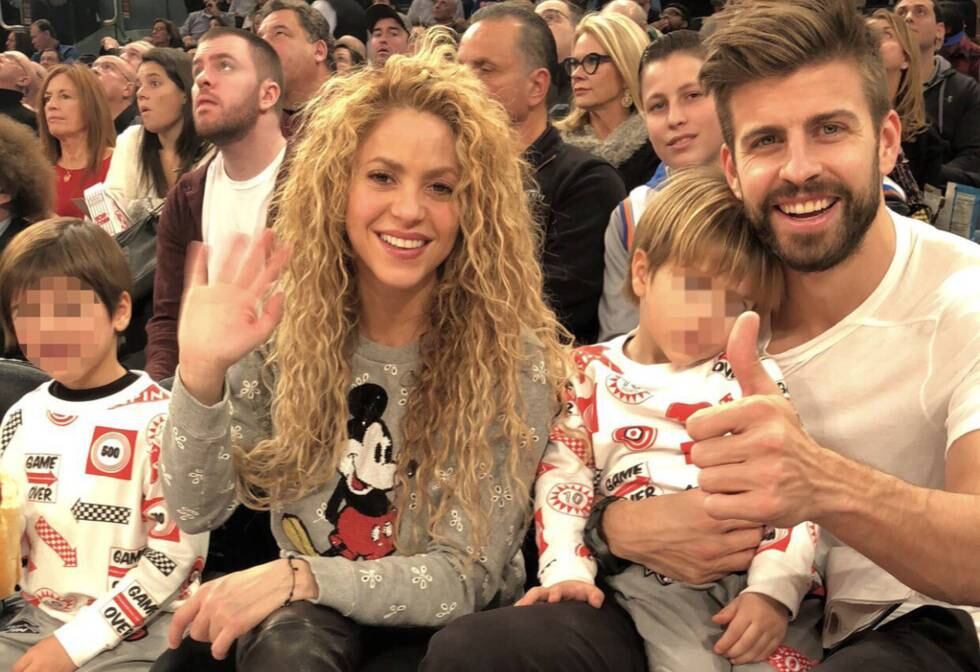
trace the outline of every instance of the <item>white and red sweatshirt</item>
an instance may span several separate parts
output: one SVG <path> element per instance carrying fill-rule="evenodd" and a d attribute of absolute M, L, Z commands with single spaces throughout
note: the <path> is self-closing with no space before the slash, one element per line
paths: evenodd
<path fill-rule="evenodd" d="M 632 332 L 600 345 L 580 347 L 574 353 L 577 375 L 567 384 L 564 408 L 553 426 L 535 484 L 535 519 L 540 560 L 539 580 L 546 587 L 568 579 L 593 583 L 597 566 L 583 543 L 583 533 L 595 494 L 638 500 L 698 487 L 698 468 L 689 460 L 692 443 L 683 423 L 697 410 L 737 399 L 742 393 L 724 354 L 683 370 L 672 365 L 641 365 L 629 359 L 622 350 Z M 788 530 L 772 530 L 760 547 L 749 569 L 747 590 L 766 594 L 785 605 L 794 618 L 811 584 L 818 528 L 809 522 Z M 765 358 L 762 365 L 784 390 L 781 373 L 773 361 Z"/>
<path fill-rule="evenodd" d="M 197 586 L 208 547 L 208 534 L 182 534 L 165 507 L 157 464 L 169 395 L 144 373 L 105 387 L 100 397 L 69 401 L 52 395 L 50 381 L 30 392 L 8 411 L 0 427 L 0 465 L 18 484 L 22 499 L 28 564 L 21 580 L 22 598 L 64 623 L 54 634 L 78 667 L 128 638 L 140 639 L 143 627 L 159 609 L 173 610 L 173 600 L 182 598 Z"/>

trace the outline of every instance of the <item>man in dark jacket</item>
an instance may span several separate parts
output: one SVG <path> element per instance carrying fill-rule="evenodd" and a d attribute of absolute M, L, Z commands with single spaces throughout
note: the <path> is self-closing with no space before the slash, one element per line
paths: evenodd
<path fill-rule="evenodd" d="M 0 54 L 0 113 L 30 127 L 36 131 L 37 125 L 35 114 L 23 105 L 24 94 L 31 82 L 31 76 L 17 59 L 7 54 Z"/>
<path fill-rule="evenodd" d="M 936 0 L 899 0 L 895 11 L 906 20 L 917 40 L 921 56 L 922 80 L 925 84 L 925 104 L 928 120 L 938 130 L 944 141 L 944 153 L 941 177 L 943 182 L 950 181 L 973 186 L 980 186 L 980 88 L 975 80 L 954 70 L 945 59 L 935 54 L 946 36 L 941 6 Z"/>
<path fill-rule="evenodd" d="M 473 15 L 472 24 L 460 41 L 459 60 L 473 68 L 491 94 L 506 110 L 525 148 L 524 157 L 533 167 L 536 186 L 532 193 L 543 229 L 542 263 L 546 295 L 562 323 L 580 344 L 594 343 L 598 333 L 598 304 L 602 293 L 604 232 L 610 213 L 627 194 L 622 180 L 612 166 L 575 147 L 565 144 L 548 121 L 546 100 L 553 72 L 557 69 L 554 39 L 545 21 L 529 9 L 509 3 L 487 6 Z"/>

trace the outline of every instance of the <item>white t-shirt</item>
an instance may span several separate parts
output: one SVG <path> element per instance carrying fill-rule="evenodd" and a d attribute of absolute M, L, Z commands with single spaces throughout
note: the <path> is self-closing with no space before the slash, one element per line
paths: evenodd
<path fill-rule="evenodd" d="M 223 155 L 219 152 L 208 168 L 206 180 L 202 214 L 202 237 L 208 248 L 208 277 L 213 277 L 231 236 L 240 233 L 252 238 L 265 228 L 268 208 L 272 197 L 278 172 L 286 152 L 285 145 L 273 161 L 259 174 L 249 180 L 237 181 L 230 179 L 224 170 Z"/>
<path fill-rule="evenodd" d="M 896 234 L 895 256 L 881 283 L 861 306 L 832 328 L 807 343 L 773 356 L 782 371 L 807 431 L 821 445 L 918 486 L 944 489 L 945 456 L 950 445 L 966 434 L 980 429 L 980 246 L 917 221 L 892 213 Z M 855 551 L 845 547 L 825 530 L 824 536 L 832 546 L 828 560 L 828 609 L 833 610 L 835 599 L 865 601 L 901 595 L 907 589 Z M 839 634 L 873 620 L 867 607 L 864 616 L 840 614 Z M 906 595 L 907 603 L 896 615 L 928 601 L 920 595 Z"/>

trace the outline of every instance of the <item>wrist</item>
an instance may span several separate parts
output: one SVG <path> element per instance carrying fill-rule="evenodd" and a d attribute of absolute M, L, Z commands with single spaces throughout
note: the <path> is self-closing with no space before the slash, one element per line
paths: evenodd
<path fill-rule="evenodd" d="M 225 375 L 228 369 L 217 365 L 205 365 L 196 362 L 181 360 L 177 372 L 183 387 L 200 403 L 207 406 L 212 406 L 221 400 L 224 386 Z"/>
<path fill-rule="evenodd" d="M 319 588 L 308 561 L 300 556 L 291 554 L 282 560 L 290 576 L 286 578 L 284 606 L 294 602 L 315 600 L 319 594 Z"/>

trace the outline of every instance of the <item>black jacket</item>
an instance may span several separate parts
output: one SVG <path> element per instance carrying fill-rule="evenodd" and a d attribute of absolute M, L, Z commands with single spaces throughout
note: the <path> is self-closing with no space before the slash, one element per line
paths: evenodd
<path fill-rule="evenodd" d="M 943 182 L 950 181 L 973 186 L 980 186 L 980 85 L 974 80 L 954 70 L 945 59 L 937 57 L 938 68 L 936 72 L 925 88 L 925 106 L 928 119 L 938 130 L 944 141 L 944 163 L 941 176 Z"/>
<path fill-rule="evenodd" d="M 4 114 L 13 119 L 28 126 L 36 132 L 37 128 L 36 114 L 27 109 L 22 103 L 23 95 L 21 92 L 9 89 L 0 89 L 0 114 Z"/>
<path fill-rule="evenodd" d="M 113 121 L 117 136 L 123 132 L 138 119 L 139 113 L 137 106 L 133 103 L 122 111 Z"/>
<path fill-rule="evenodd" d="M 525 152 L 525 159 L 532 165 L 538 193 L 532 195 L 532 203 L 537 203 L 538 219 L 543 225 L 542 264 L 545 292 L 560 321 L 574 336 L 578 344 L 594 343 L 598 334 L 598 304 L 602 293 L 604 253 L 604 235 L 610 214 L 626 195 L 624 184 L 616 170 L 609 164 L 578 148 L 565 143 L 556 129 L 549 125 L 545 131 Z"/>
<path fill-rule="evenodd" d="M 368 42 L 366 10 L 355 0 L 329 0 L 330 4 L 336 13 L 337 19 L 337 25 L 333 27 L 333 34 L 334 38 L 350 35 L 366 43 Z"/>
<path fill-rule="evenodd" d="M 929 124 L 927 128 L 910 140 L 902 142 L 902 148 L 914 176 L 920 188 L 924 188 L 926 184 L 931 184 L 942 189 L 946 181 L 942 177 L 944 143 L 936 128 Z"/>

